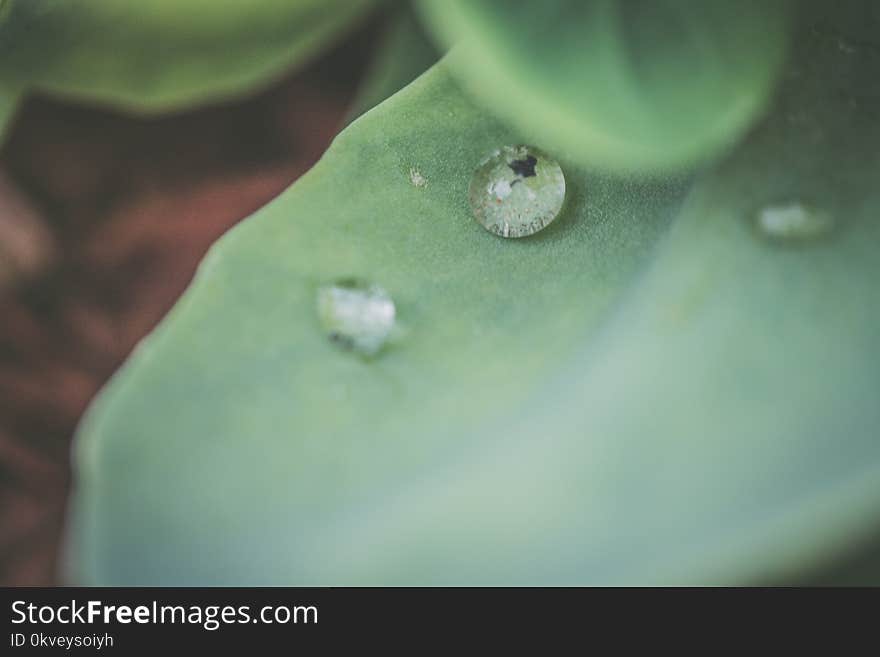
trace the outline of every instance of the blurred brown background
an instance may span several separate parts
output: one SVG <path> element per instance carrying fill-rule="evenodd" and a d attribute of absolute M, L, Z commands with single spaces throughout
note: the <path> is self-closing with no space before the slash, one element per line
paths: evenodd
<path fill-rule="evenodd" d="M 34 96 L 23 104 L 0 152 L 0 441 L 0 585 L 43 585 L 59 583 L 58 560 L 70 474 L 68 451 L 77 422 L 93 396 L 143 336 L 155 326 L 185 289 L 206 249 L 227 229 L 272 199 L 317 160 L 341 126 L 381 26 L 376 21 L 343 41 L 344 45 L 300 71 L 245 99 L 160 118 L 146 118 Z"/>

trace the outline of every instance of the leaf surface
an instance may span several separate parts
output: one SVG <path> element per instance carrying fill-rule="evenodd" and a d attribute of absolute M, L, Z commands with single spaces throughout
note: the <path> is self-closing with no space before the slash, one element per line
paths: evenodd
<path fill-rule="evenodd" d="M 737 583 L 796 575 L 870 534 L 880 510 L 878 303 L 880 170 L 880 75 L 868 44 L 877 24 L 871 9 L 836 25 L 833 14 L 806 26 L 772 114 L 724 161 L 690 179 L 643 182 L 597 175 L 562 160 L 569 191 L 563 216 L 534 238 L 504 240 L 487 233 L 471 218 L 466 197 L 471 172 L 487 151 L 522 140 L 459 92 L 444 61 L 344 131 L 316 167 L 279 198 L 222 239 L 206 258 L 190 291 L 105 390 L 80 429 L 70 564 L 78 580 L 90 584 L 459 584 Z M 372 361 L 340 351 L 321 334 L 314 308 L 317 285 L 351 275 L 372 280 L 392 293 L 405 334 Z M 785 201 L 805 202 L 833 215 L 837 229 L 813 242 L 781 244 L 762 239 L 751 221 L 760 208 Z M 412 168 L 428 183 L 411 185 Z M 840 48 L 841 38 L 864 56 Z"/>

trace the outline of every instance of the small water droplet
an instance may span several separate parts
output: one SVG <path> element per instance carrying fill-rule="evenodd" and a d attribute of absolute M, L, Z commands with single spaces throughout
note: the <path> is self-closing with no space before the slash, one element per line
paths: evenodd
<path fill-rule="evenodd" d="M 317 292 L 317 310 L 320 323 L 328 338 L 340 348 L 369 356 L 377 354 L 388 339 L 395 327 L 396 308 L 392 298 L 381 286 L 356 278 L 348 278 L 320 286 Z"/>
<path fill-rule="evenodd" d="M 487 230 L 499 236 L 516 238 L 532 235 L 550 224 L 559 214 L 565 198 L 565 179 L 559 164 L 534 146 L 504 146 L 493 152 L 480 163 L 472 177 L 469 190 L 469 200 L 474 217 Z"/>
<path fill-rule="evenodd" d="M 410 183 L 414 186 L 418 188 L 424 188 L 427 184 L 427 180 L 418 169 L 414 168 L 410 168 L 408 174 Z"/>
<path fill-rule="evenodd" d="M 816 239 L 825 235 L 833 229 L 835 224 L 833 216 L 826 211 L 801 202 L 790 202 L 782 204 L 766 206 L 755 215 L 755 225 L 758 231 L 766 238 L 776 242 L 801 242 Z"/>

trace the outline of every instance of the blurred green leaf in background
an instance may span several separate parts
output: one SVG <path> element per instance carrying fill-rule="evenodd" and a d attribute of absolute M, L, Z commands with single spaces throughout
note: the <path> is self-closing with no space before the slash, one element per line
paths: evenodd
<path fill-rule="evenodd" d="M 154 0 L 123 3 L 117 0 L 5 0 L 0 3 L 0 89 L 21 87 L 151 112 L 171 109 L 237 94 L 277 76 L 311 56 L 377 3 L 370 0 Z"/>
<path fill-rule="evenodd" d="M 368 110 L 376 106 L 411 82 L 439 59 L 440 53 L 425 31 L 411 7 L 405 4 L 394 11 L 379 45 L 349 113 L 350 120 L 356 118 Z"/>
<path fill-rule="evenodd" d="M 421 0 L 420 5 L 429 25 L 447 42 L 460 44 L 453 68 L 469 90 L 499 117 L 587 167 L 650 171 L 685 166 L 714 155 L 740 137 L 767 103 L 783 59 L 787 33 L 787 2 L 783 0 L 705 0 L 701 2 L 620 0 Z"/>
<path fill-rule="evenodd" d="M 193 285 L 161 327 L 143 343 L 90 410 L 77 438 L 77 486 L 70 531 L 70 573 L 87 584 L 578 584 L 738 583 L 805 576 L 871 535 L 880 511 L 880 358 L 875 283 L 880 272 L 877 173 L 880 162 L 880 63 L 871 44 L 880 22 L 871 2 L 799 5 L 789 63 L 782 69 L 785 23 L 775 3 L 639 3 L 621 2 L 449 2 L 422 5 L 437 30 L 477 37 L 342 132 L 319 164 L 283 195 L 221 240 L 206 258 Z M 487 233 L 471 218 L 466 194 L 473 169 L 492 149 L 526 140 L 559 158 L 569 191 L 562 217 L 533 238 L 505 241 Z M 392 294 L 405 335 L 372 361 L 336 349 L 321 332 L 313 305 L 319 284 L 352 275 L 378 283 Z M 764 210 L 782 204 L 815 209 L 832 218 L 834 229 L 809 241 L 768 240 L 754 222 Z M 657 171 L 714 156 L 712 164 L 674 177 Z M 652 170 L 651 182 L 613 172 Z M 771 111 L 746 133 L 772 95 Z"/>
<path fill-rule="evenodd" d="M 19 90 L 11 85 L 6 86 L 0 86 L 0 142 L 2 140 L 4 133 L 12 119 L 19 103 L 20 98 L 20 94 Z"/>

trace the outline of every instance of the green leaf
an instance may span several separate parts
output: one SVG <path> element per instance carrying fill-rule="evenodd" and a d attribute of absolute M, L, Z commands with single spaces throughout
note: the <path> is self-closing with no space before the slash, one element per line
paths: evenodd
<path fill-rule="evenodd" d="M 309 57 L 373 5 L 372 0 L 257 0 L 253 2 L 218 2 L 214 0 L 153 0 L 149 2 L 120 2 L 113 0 L 8 0 L 0 9 L 0 77 L 10 77 L 53 93 L 116 104 L 143 111 L 158 111 L 238 93 L 268 80 Z"/>
<path fill-rule="evenodd" d="M 880 536 L 876 534 L 858 543 L 851 549 L 845 550 L 831 561 L 823 563 L 819 568 L 800 574 L 794 581 L 776 580 L 771 580 L 768 585 L 783 586 L 797 585 L 802 586 L 880 586 L 880 540 Z M 767 585 L 767 581 L 763 581 L 759 584 Z"/>
<path fill-rule="evenodd" d="M 439 59 L 439 53 L 424 31 L 410 5 L 404 5 L 394 15 L 390 23 L 349 113 L 349 119 L 352 120 L 380 103 L 404 87 L 425 71 Z"/>
<path fill-rule="evenodd" d="M 79 431 L 70 559 L 77 580 L 90 584 L 419 584 L 735 583 L 792 576 L 871 534 L 880 510 L 879 308 L 875 287 L 879 275 L 880 133 L 874 129 L 880 102 L 880 64 L 868 45 L 878 26 L 854 10 L 832 33 L 806 29 L 774 112 L 731 156 L 693 181 L 641 183 L 599 176 L 562 161 L 570 191 L 563 217 L 533 238 L 507 241 L 488 234 L 470 216 L 466 198 L 470 173 L 487 151 L 519 139 L 457 91 L 444 62 L 349 127 L 309 175 L 214 246 L 185 297 L 106 388 Z M 315 313 L 315 289 L 324 280 L 363 276 L 392 292 L 406 335 L 367 362 L 335 348 L 321 333 Z M 810 243 L 771 243 L 755 233 L 752 219 L 763 206 L 792 201 L 809 203 L 837 219 L 837 230 Z M 827 30 L 845 15 L 835 6 L 813 23 Z M 418 169 L 428 184 L 411 186 L 409 170 Z"/>
<path fill-rule="evenodd" d="M 647 3 L 635 0 L 422 0 L 420 5 L 429 24 L 444 42 L 461 41 L 454 69 L 470 91 L 500 117 L 586 165 L 623 170 L 650 170 L 685 166 L 714 155 L 741 136 L 765 105 L 782 60 L 786 33 L 786 0 L 706 1 L 694 4 L 671 0 Z"/>
<path fill-rule="evenodd" d="M 10 125 L 18 107 L 21 97 L 20 91 L 10 85 L 6 85 L 0 80 L 0 144 L 2 144 L 3 138 L 6 130 Z"/>

